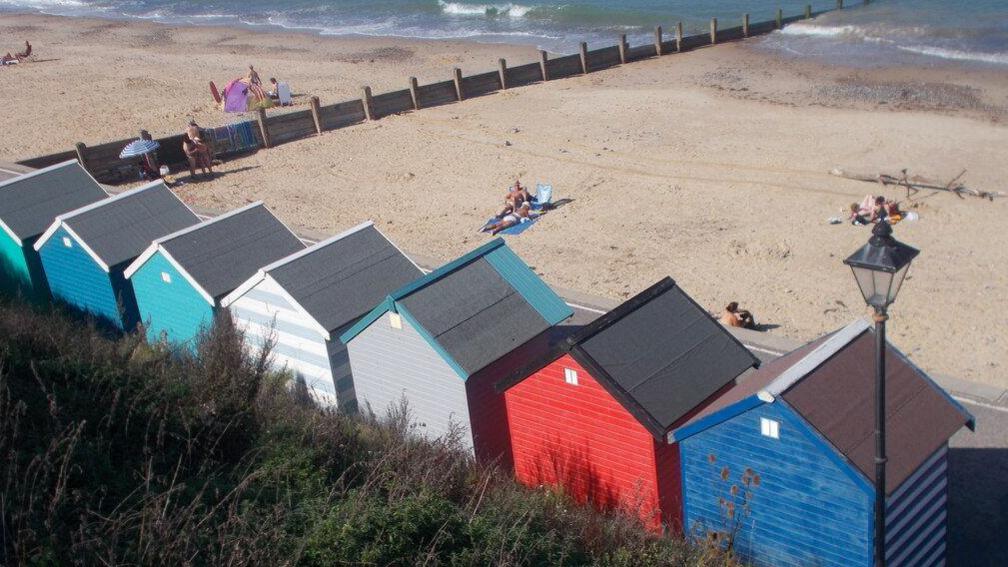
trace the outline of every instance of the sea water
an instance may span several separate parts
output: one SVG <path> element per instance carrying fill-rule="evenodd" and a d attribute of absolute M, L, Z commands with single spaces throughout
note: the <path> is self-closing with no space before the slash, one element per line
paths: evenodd
<path fill-rule="evenodd" d="M 772 20 L 779 6 L 787 16 L 801 14 L 809 0 L 612 0 L 491 2 L 476 0 L 75 0 L 0 0 L 0 11 L 35 11 L 53 14 L 116 18 L 135 18 L 170 24 L 240 25 L 266 29 L 297 29 L 328 35 L 358 35 L 529 44 L 557 53 L 574 53 L 582 40 L 594 46 L 613 45 L 620 34 L 626 34 L 632 45 L 652 41 L 654 26 L 661 24 L 671 33 L 676 22 L 682 21 L 687 34 L 707 31 L 711 17 L 718 17 L 721 28 L 739 25 L 742 13 L 750 13 L 752 22 Z M 1008 0 L 878 0 L 866 6 L 856 0 L 847 0 L 848 9 L 789 25 L 783 30 L 757 40 L 759 48 L 849 65 L 948 64 L 1008 67 Z M 811 3 L 815 11 L 834 9 L 836 0 L 816 0 Z"/>

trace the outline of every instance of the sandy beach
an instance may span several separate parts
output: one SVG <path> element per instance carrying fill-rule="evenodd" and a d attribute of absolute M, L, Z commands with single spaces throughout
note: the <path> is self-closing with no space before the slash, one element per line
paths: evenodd
<path fill-rule="evenodd" d="M 868 228 L 827 222 L 879 186 L 829 175 L 831 168 L 872 174 L 909 168 L 911 173 L 948 181 L 961 173 L 970 188 L 1007 192 L 1008 73 L 950 66 L 867 70 L 825 66 L 768 52 L 757 39 L 634 64 L 354 126 L 224 163 L 214 181 L 183 184 L 178 192 L 194 204 L 223 209 L 262 199 L 289 224 L 332 233 L 370 218 L 406 251 L 448 260 L 488 240 L 476 230 L 498 208 L 506 186 L 518 175 L 524 183 L 552 182 L 556 197 L 571 200 L 507 243 L 552 284 L 621 300 L 668 274 L 712 313 L 736 299 L 772 332 L 806 341 L 867 313 L 850 272 L 840 261 L 868 239 Z M 1 50 L 15 50 L 25 37 L 35 45 L 39 61 L 0 70 L 0 96 L 9 110 L 0 147 L 0 161 L 10 161 L 129 136 L 146 127 L 155 137 L 178 132 L 190 115 L 206 126 L 231 121 L 213 107 L 206 83 L 238 77 L 253 62 L 261 75 L 289 81 L 296 93 L 318 95 L 324 104 L 356 97 L 365 83 L 377 92 L 405 87 L 411 74 L 426 82 L 448 79 L 453 66 L 470 73 L 495 69 L 499 56 L 517 64 L 537 60 L 531 47 L 370 38 L 352 38 L 6 14 L 0 21 Z M 908 199 L 901 188 L 882 192 L 921 217 L 895 226 L 896 237 L 923 250 L 891 312 L 890 339 L 927 372 L 1007 386 L 1008 317 L 999 316 L 999 299 L 1008 296 L 1007 203 L 924 191 Z"/>

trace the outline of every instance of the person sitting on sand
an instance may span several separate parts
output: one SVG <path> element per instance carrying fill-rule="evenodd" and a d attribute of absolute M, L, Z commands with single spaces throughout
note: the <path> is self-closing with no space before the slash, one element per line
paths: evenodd
<path fill-rule="evenodd" d="M 191 176 L 195 177 L 197 167 L 201 169 L 203 174 L 212 173 L 212 166 L 209 148 L 204 142 L 200 136 L 199 126 L 191 122 L 187 129 L 183 139 L 183 149 L 188 159 Z"/>
<path fill-rule="evenodd" d="M 733 301 L 726 306 L 720 320 L 723 325 L 730 327 L 744 328 L 751 329 L 755 328 L 755 322 L 753 316 L 749 311 L 739 309 L 738 303 Z"/>
<path fill-rule="evenodd" d="M 482 229 L 485 232 L 490 231 L 492 235 L 496 235 L 506 229 L 519 224 L 530 220 L 530 205 L 527 201 L 520 204 L 518 207 L 503 215 L 499 221 L 490 223 Z"/>
<path fill-rule="evenodd" d="M 863 210 L 857 203 L 852 203 L 850 206 L 850 214 L 849 219 L 852 225 L 859 226 L 863 226 L 870 223 L 871 212 Z"/>
<path fill-rule="evenodd" d="M 25 51 L 21 52 L 15 54 L 15 57 L 19 60 L 26 59 L 30 57 L 32 53 L 32 46 L 26 39 L 25 44 Z"/>
<path fill-rule="evenodd" d="M 273 99 L 279 99 L 278 87 L 278 83 L 276 78 L 271 77 L 269 80 L 269 84 L 270 90 L 266 92 L 268 96 Z"/>
<path fill-rule="evenodd" d="M 523 203 L 528 203 L 533 199 L 525 187 L 521 186 L 520 181 L 516 179 L 515 185 L 509 188 L 505 198 L 505 207 L 496 217 L 500 219 L 509 213 L 518 210 Z"/>

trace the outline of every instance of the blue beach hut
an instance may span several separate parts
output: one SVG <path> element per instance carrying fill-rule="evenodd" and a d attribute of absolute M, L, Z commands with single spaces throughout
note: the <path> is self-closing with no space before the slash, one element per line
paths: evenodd
<path fill-rule="evenodd" d="M 494 390 L 494 384 L 505 370 L 506 355 L 572 315 L 572 310 L 499 238 L 391 293 L 374 309 L 340 337 L 348 349 L 358 406 L 383 416 L 406 399 L 412 420 L 421 425 L 419 432 L 434 439 L 458 431 L 462 442 L 483 460 L 501 459 L 510 464 L 511 452 L 503 395 Z"/>
<path fill-rule="evenodd" d="M 691 536 L 707 539 L 734 538 L 734 547 L 744 559 L 761 566 L 872 566 L 874 543 L 874 332 L 869 323 L 861 320 L 769 363 L 715 400 L 686 424 L 670 433 L 670 442 L 679 442 L 681 454 L 685 528 Z M 974 418 L 901 353 L 889 345 L 886 360 L 886 423 L 887 430 L 886 501 L 886 555 L 888 566 L 928 566 L 945 564 L 948 439 L 964 425 L 973 428 Z"/>
<path fill-rule="evenodd" d="M 44 272 L 53 296 L 75 308 L 105 320 L 120 329 L 129 330 L 139 321 L 133 289 L 122 273 L 125 267 L 136 258 L 153 239 L 198 222 L 198 217 L 159 180 L 58 216 L 33 246 L 40 255 Z"/>
<path fill-rule="evenodd" d="M 305 248 L 304 243 L 259 201 L 247 206 L 156 239 L 125 271 L 125 277 L 131 281 L 136 294 L 139 313 L 150 341 L 165 340 L 172 343 L 189 344 L 210 326 L 223 298 L 265 266 Z"/>
<path fill-rule="evenodd" d="M 40 258 L 33 245 L 58 215 L 107 198 L 107 194 L 99 183 L 74 159 L 15 177 L 0 183 L 0 291 L 13 295 L 21 294 L 28 298 L 43 300 L 49 295 Z"/>

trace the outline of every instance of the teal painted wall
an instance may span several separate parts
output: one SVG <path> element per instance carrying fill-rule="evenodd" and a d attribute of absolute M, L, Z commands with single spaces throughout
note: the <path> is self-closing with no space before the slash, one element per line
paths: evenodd
<path fill-rule="evenodd" d="M 707 530 L 725 530 L 724 510 L 718 499 L 732 500 L 731 485 L 742 486 L 741 477 L 748 469 L 759 476 L 759 486 L 754 487 L 748 500 L 749 511 L 738 522 L 736 550 L 742 558 L 757 566 L 792 567 L 818 566 L 827 567 L 872 566 L 872 549 L 873 498 L 866 482 L 852 480 L 850 467 L 838 464 L 833 451 L 790 410 L 779 403 L 761 405 L 680 442 L 685 528 L 693 537 L 703 537 Z M 779 422 L 779 440 L 761 434 L 761 417 Z M 741 492 L 735 500 L 740 511 L 745 504 Z M 721 477 L 727 468 L 727 481 Z"/>
<path fill-rule="evenodd" d="M 113 278 L 101 268 L 85 250 L 62 227 L 49 239 L 39 252 L 46 279 L 54 298 L 83 311 L 104 319 L 121 330 L 125 325 L 119 307 L 119 299 L 122 288 L 121 275 L 114 284 Z M 71 247 L 65 246 L 63 238 L 70 238 Z"/>
<path fill-rule="evenodd" d="M 192 344 L 202 329 L 209 327 L 212 322 L 214 310 L 205 300 L 159 251 L 147 261 L 131 278 L 133 288 L 135 292 L 141 321 L 146 326 L 148 341 L 155 342 L 163 338 L 172 343 L 183 344 Z M 162 273 L 168 274 L 171 283 L 166 283 L 162 278 Z"/>
<path fill-rule="evenodd" d="M 15 240 L 5 231 L 0 231 L 0 292 L 12 296 L 32 290 L 31 274 L 20 242 Z"/>

